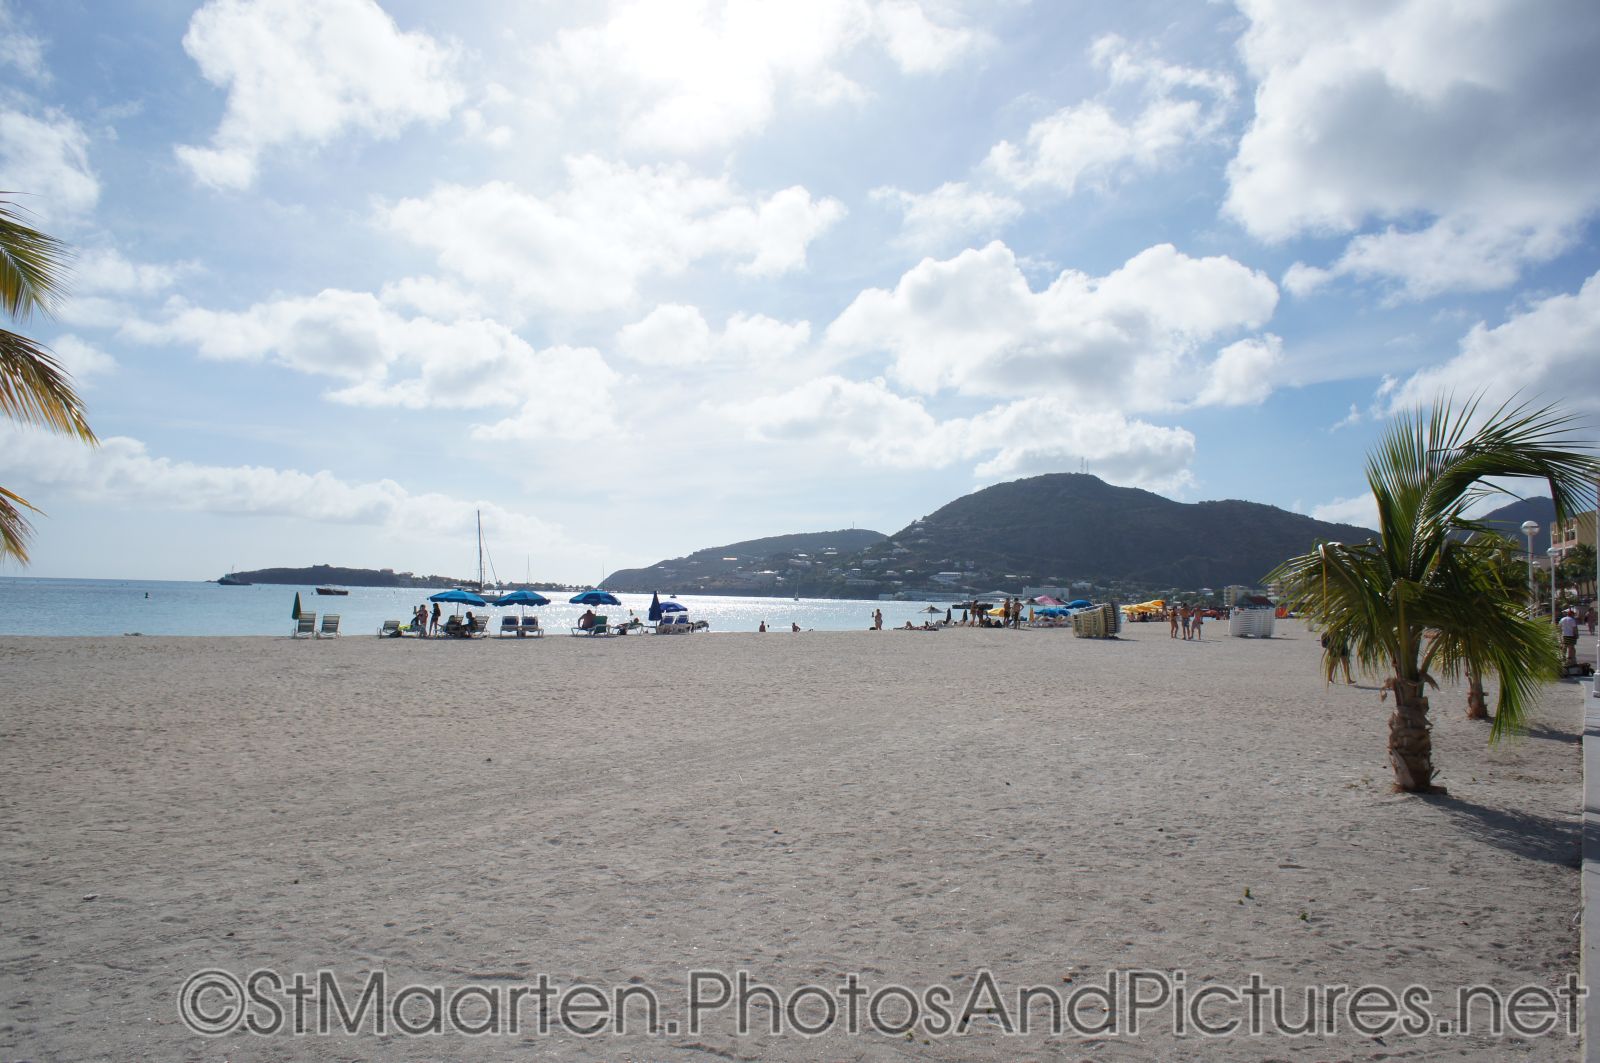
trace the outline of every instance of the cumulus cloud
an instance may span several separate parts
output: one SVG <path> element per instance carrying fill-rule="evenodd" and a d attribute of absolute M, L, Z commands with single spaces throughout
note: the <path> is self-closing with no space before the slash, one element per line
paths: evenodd
<path fill-rule="evenodd" d="M 772 363 L 802 349 L 810 338 L 809 322 L 786 323 L 763 315 L 732 314 L 720 333 L 712 330 L 697 307 L 678 304 L 663 304 L 639 321 L 623 327 L 617 335 L 617 351 L 640 364 L 681 367 L 718 362 Z"/>
<path fill-rule="evenodd" d="M 811 0 L 804 4 L 774 4 L 753 0 L 635 0 L 614 4 L 606 21 L 565 31 L 538 54 L 548 95 L 562 103 L 598 99 L 616 114 L 625 144 L 637 149 L 684 153 L 727 145 L 768 125 L 783 98 L 825 104 L 863 98 L 865 91 L 839 69 L 838 63 L 850 52 L 867 43 L 880 43 L 903 72 L 925 73 L 944 69 L 987 42 L 982 32 L 938 22 L 916 0 Z"/>
<path fill-rule="evenodd" d="M 1241 0 L 1251 24 L 1240 45 L 1245 64 L 1258 82 L 1254 117 L 1229 168 L 1227 211 L 1257 237 L 1276 241 L 1305 233 L 1354 235 L 1343 253 L 1321 273 L 1301 273 L 1286 285 L 1302 292 L 1337 275 L 1391 282 L 1398 297 L 1418 299 L 1453 290 L 1488 290 L 1508 286 L 1531 263 L 1546 261 L 1573 245 L 1583 221 L 1600 206 L 1600 132 L 1592 118 L 1600 107 L 1600 83 L 1592 75 L 1593 57 L 1600 48 L 1600 18 L 1587 0 L 1557 0 L 1532 6 L 1499 0 L 1464 6 L 1417 0 L 1361 5 L 1324 4 L 1317 0 Z"/>
<path fill-rule="evenodd" d="M 27 483 L 118 506 L 244 516 L 299 519 L 320 523 L 376 527 L 408 541 L 464 541 L 472 534 L 477 510 L 495 527 L 497 544 L 507 552 L 548 551 L 553 543 L 568 544 L 562 528 L 484 500 L 468 500 L 437 493 L 413 493 L 392 479 L 351 483 L 325 470 L 312 473 L 271 467 L 211 465 L 155 456 L 137 439 L 114 435 L 93 449 L 56 435 L 0 423 L 0 469 L 8 483 Z"/>
<path fill-rule="evenodd" d="M 889 187 L 872 190 L 871 199 L 897 207 L 904 217 L 900 243 L 919 250 L 937 251 L 974 238 L 991 237 L 1023 213 L 1023 205 L 1013 198 L 976 188 L 965 182 L 946 182 L 930 192 L 919 194 Z"/>
<path fill-rule="evenodd" d="M 270 361 L 303 373 L 332 377 L 344 385 L 326 394 L 329 400 L 352 405 L 452 409 L 504 407 L 538 398 L 572 404 L 604 405 L 615 376 L 596 350 L 553 346 L 539 351 L 498 323 L 473 317 L 445 323 L 422 317 L 406 318 L 369 293 L 328 289 L 310 297 L 282 299 L 255 305 L 244 311 L 216 311 L 174 301 L 162 322 L 133 321 L 124 328 L 127 335 L 142 342 L 184 343 L 194 346 L 203 358 L 222 361 Z"/>
<path fill-rule="evenodd" d="M 528 193 L 502 181 L 476 186 L 444 185 L 422 198 L 406 199 L 380 210 L 380 223 L 437 254 L 442 267 L 475 286 L 500 293 L 506 304 L 583 313 L 624 306 L 635 298 L 638 286 L 645 278 L 678 274 L 699 260 L 715 257 L 733 260 L 741 271 L 759 276 L 775 276 L 805 267 L 807 245 L 843 217 L 844 206 L 832 198 L 816 199 L 798 185 L 761 198 L 737 191 L 727 178 L 698 177 L 682 165 L 633 168 L 587 155 L 567 159 L 567 187 L 547 197 Z"/>
<path fill-rule="evenodd" d="M 1077 467 L 1080 461 L 1090 461 L 1096 473 L 1111 482 L 1167 491 L 1188 484 L 1195 437 L 1185 429 L 1157 426 L 1107 410 L 1084 411 L 1056 398 L 1030 398 L 996 406 L 971 417 L 937 420 L 918 399 L 898 395 L 881 379 L 858 381 L 830 374 L 781 392 L 734 403 L 708 403 L 708 410 L 741 427 L 749 437 L 762 442 L 836 448 L 871 466 L 931 469 L 974 460 L 974 478 L 986 482 Z"/>
<path fill-rule="evenodd" d="M 1569 411 L 1600 412 L 1600 275 L 1590 275 L 1577 293 L 1556 295 L 1537 302 L 1493 329 L 1481 322 L 1473 326 L 1460 343 L 1456 356 L 1441 364 L 1425 368 L 1402 380 L 1390 380 L 1380 397 L 1390 411 L 1429 404 L 1438 397 L 1453 394 L 1459 398 L 1479 394 L 1496 403 L 1517 397 L 1541 403 L 1559 400 Z"/>
<path fill-rule="evenodd" d="M 1379 528 L 1379 518 L 1374 497 L 1369 493 L 1346 498 L 1337 498 L 1327 503 L 1315 506 L 1310 514 L 1314 519 L 1336 523 L 1351 524 L 1362 528 L 1375 529 Z"/>
<path fill-rule="evenodd" d="M 59 362 L 68 372 L 80 387 L 89 382 L 91 378 L 107 374 L 115 370 L 117 364 L 114 358 L 87 341 L 69 333 L 56 338 L 49 346 Z"/>
<path fill-rule="evenodd" d="M 58 112 L 47 112 L 40 118 L 9 107 L 0 106 L 0 189 L 17 194 L 16 203 L 32 215 L 36 224 L 55 224 L 76 219 L 94 209 L 100 193 L 99 181 L 88 161 L 88 138 L 76 121 Z"/>
<path fill-rule="evenodd" d="M 1106 72 L 1111 88 L 1105 96 L 1067 106 L 1031 125 L 1021 146 L 1004 140 L 991 149 L 984 167 L 999 179 L 1020 188 L 1052 188 L 1071 195 L 1082 182 L 1103 182 L 1132 169 L 1152 170 L 1164 164 L 1181 149 L 1217 135 L 1227 117 L 1236 88 L 1231 78 L 1216 72 L 1177 65 L 1141 55 L 1119 37 L 1100 37 L 1089 50 L 1096 66 Z"/>
<path fill-rule="evenodd" d="M 1010 248 L 996 242 L 943 261 L 927 259 L 902 276 L 894 290 L 871 289 L 860 294 L 826 331 L 828 342 L 847 351 L 887 351 L 893 358 L 889 374 L 900 383 L 923 394 L 949 387 L 969 395 L 1016 396 L 1048 393 L 1080 403 L 1146 411 L 1225 400 L 1217 380 L 1242 386 L 1252 402 L 1264 396 L 1257 384 L 1244 385 L 1243 371 L 1268 367 L 1272 341 L 1235 349 L 1219 365 L 1204 358 L 1204 345 L 1221 336 L 1259 327 L 1272 317 L 1278 293 L 1270 279 L 1226 257 L 1191 258 L 1164 244 L 1144 250 L 1104 278 L 1064 270 L 1044 292 L 1032 292 Z"/>
<path fill-rule="evenodd" d="M 381 137 L 394 135 L 412 122 L 441 122 L 463 96 L 451 73 L 452 50 L 420 32 L 403 32 L 374 0 L 210 0 L 192 16 L 182 44 L 208 81 L 228 91 L 226 111 L 208 146 L 179 145 L 177 155 L 200 182 L 217 188 L 242 189 L 253 184 L 260 156 L 269 148 L 292 143 L 323 144 L 350 130 Z"/>

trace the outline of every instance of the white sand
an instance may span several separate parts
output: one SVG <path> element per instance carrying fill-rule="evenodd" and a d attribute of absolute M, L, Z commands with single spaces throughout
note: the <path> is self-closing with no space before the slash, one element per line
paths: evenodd
<path fill-rule="evenodd" d="M 1041 1059 L 1574 1059 L 1577 1040 L 1455 1037 L 1173 1039 L 1161 1018 L 1140 1038 L 1005 1038 L 986 1017 L 957 1037 L 734 1035 L 731 1012 L 711 1017 L 704 1033 L 583 1040 L 567 1030 L 476 1039 L 195 1037 L 178 1019 L 178 987 L 198 969 L 338 971 L 353 991 L 371 968 L 403 983 L 510 985 L 546 972 L 557 985 L 643 983 L 662 993 L 664 1018 L 681 1019 L 689 969 L 741 970 L 782 991 L 859 972 L 864 987 L 948 985 L 962 995 L 984 967 L 1008 990 L 1031 984 L 1077 987 L 1124 968 L 1184 969 L 1189 983 L 1243 984 L 1251 971 L 1295 989 L 1318 984 L 1557 986 L 1577 965 L 1581 710 L 1574 686 L 1550 687 L 1532 737 L 1490 749 L 1457 688 L 1434 693 L 1435 749 L 1446 800 L 1393 795 L 1384 752 L 1386 708 L 1373 685 L 1325 687 L 1316 675 L 1317 642 L 1291 623 L 1275 641 L 1230 640 L 1219 622 L 1200 644 L 1170 641 L 1163 625 L 1132 625 L 1117 642 L 1074 640 L 1068 632 L 784 633 L 522 642 L 141 638 L 0 640 L 0 1054 L 9 1059 Z"/>

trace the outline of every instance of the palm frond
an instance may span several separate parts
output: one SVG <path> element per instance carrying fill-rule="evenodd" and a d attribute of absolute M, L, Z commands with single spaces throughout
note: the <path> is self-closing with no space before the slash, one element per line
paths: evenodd
<path fill-rule="evenodd" d="M 89 443 L 97 441 L 88 423 L 85 409 L 73 386 L 69 375 L 47 348 L 24 336 L 0 328 L 0 413 L 13 419 L 75 436 Z"/>
<path fill-rule="evenodd" d="M 32 532 L 31 526 L 23 514 L 23 509 L 39 512 L 36 508 L 16 494 L 0 486 L 0 558 L 10 557 L 23 564 L 27 563 L 28 557 L 26 546 Z"/>
<path fill-rule="evenodd" d="M 62 294 L 71 253 L 66 244 L 23 223 L 19 207 L 4 199 L 0 199 L 0 304 L 13 319 L 26 320 L 35 311 L 52 312 Z M 0 197 L 13 194 L 0 192 Z"/>

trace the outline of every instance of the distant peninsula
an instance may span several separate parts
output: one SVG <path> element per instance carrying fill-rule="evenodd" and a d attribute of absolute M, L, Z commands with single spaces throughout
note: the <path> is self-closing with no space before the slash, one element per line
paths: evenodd
<path fill-rule="evenodd" d="M 311 586 L 443 588 L 478 586 L 477 580 L 434 574 L 422 575 L 390 569 L 369 569 L 322 564 L 308 567 L 278 567 L 232 572 L 213 582 L 238 585 L 251 584 Z M 502 582 L 490 585 L 493 590 L 524 589 L 562 591 L 577 591 L 585 588 L 565 584 L 546 582 L 520 583 Z"/>

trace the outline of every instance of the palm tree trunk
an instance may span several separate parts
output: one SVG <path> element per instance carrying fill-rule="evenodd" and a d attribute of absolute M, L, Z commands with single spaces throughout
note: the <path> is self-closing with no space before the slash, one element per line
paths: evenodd
<path fill-rule="evenodd" d="M 1432 789 L 1431 735 L 1427 716 L 1429 707 L 1421 681 L 1396 678 L 1392 681 L 1396 707 L 1389 720 L 1389 753 L 1398 789 L 1409 792 L 1425 792 Z"/>
<path fill-rule="evenodd" d="M 1487 710 L 1485 693 L 1479 672 L 1469 666 L 1466 670 L 1469 686 L 1467 703 L 1468 705 L 1467 720 L 1488 720 L 1489 716 Z"/>

